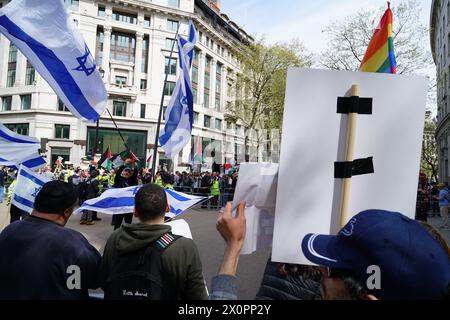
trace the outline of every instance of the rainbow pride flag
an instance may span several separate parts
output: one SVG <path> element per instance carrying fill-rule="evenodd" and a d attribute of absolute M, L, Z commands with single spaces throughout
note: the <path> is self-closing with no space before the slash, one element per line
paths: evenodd
<path fill-rule="evenodd" d="M 397 70 L 397 66 L 394 51 L 392 32 L 392 12 L 390 8 L 390 4 L 388 1 L 388 7 L 375 31 L 373 36 L 370 42 L 366 53 L 360 67 L 360 71 L 365 72 L 389 73 L 396 74 Z"/>

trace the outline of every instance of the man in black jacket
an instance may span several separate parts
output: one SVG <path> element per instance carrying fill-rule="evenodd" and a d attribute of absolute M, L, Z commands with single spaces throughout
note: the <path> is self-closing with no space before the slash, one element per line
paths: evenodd
<path fill-rule="evenodd" d="M 0 235 L 0 299 L 27 300 L 88 299 L 88 289 L 96 289 L 98 285 L 98 276 L 101 260 L 100 254 L 87 240 L 82 234 L 74 230 L 64 227 L 72 213 L 78 197 L 76 191 L 71 184 L 58 181 L 52 181 L 45 184 L 37 195 L 34 204 L 34 209 L 30 217 L 24 220 L 13 223 L 4 229 Z"/>
<path fill-rule="evenodd" d="M 123 165 L 119 169 L 116 174 L 114 182 L 114 188 L 124 188 L 138 185 L 138 169 L 135 163 L 132 163 L 130 159 L 127 159 Z M 122 225 L 122 221 L 125 220 L 125 223 L 132 224 L 133 213 L 128 213 L 126 214 L 118 214 L 113 216 L 112 222 L 114 226 L 114 230 L 118 229 Z"/>

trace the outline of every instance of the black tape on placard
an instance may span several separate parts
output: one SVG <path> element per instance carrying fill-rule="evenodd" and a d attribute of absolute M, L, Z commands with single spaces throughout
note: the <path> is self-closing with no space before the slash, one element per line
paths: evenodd
<path fill-rule="evenodd" d="M 374 157 L 370 157 L 365 159 L 358 159 L 351 162 L 335 162 L 335 178 L 338 179 L 350 178 L 354 176 L 361 175 L 370 174 L 374 173 L 373 158 Z"/>
<path fill-rule="evenodd" d="M 338 97 L 337 106 L 337 113 L 342 114 L 346 114 L 353 113 L 369 115 L 372 114 L 372 110 L 373 98 L 362 98 L 355 96 L 350 97 Z"/>

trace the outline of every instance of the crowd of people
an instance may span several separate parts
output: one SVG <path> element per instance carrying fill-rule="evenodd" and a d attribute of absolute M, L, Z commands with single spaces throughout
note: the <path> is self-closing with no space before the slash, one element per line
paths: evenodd
<path fill-rule="evenodd" d="M 78 192 L 78 204 L 81 205 L 84 201 L 98 197 L 109 188 L 120 188 L 137 185 L 151 184 L 152 178 L 151 169 L 143 168 L 138 169 L 137 163 L 128 162 L 119 168 L 109 170 L 91 165 L 86 169 L 69 165 L 65 168 L 58 166 L 52 169 L 49 165 L 37 171 L 51 181 L 57 180 L 72 184 Z M 175 173 L 163 171 L 155 172 L 155 183 L 164 188 L 199 196 L 212 197 L 209 201 L 203 203 L 201 208 L 212 208 L 217 209 L 225 205 L 228 201 L 232 201 L 238 177 L 238 168 L 223 174 L 208 171 L 200 173 L 196 172 L 189 173 L 176 171 Z M 10 209 L 11 222 L 26 218 L 29 214 L 11 203 L 11 197 L 14 192 L 16 182 L 17 170 L 0 168 L 0 204 L 3 198 L 3 191 L 6 190 L 7 205 Z M 95 211 L 84 211 L 81 217 L 80 224 L 85 225 L 92 225 L 101 220 Z M 119 228 L 122 222 L 130 223 L 133 219 L 131 214 L 113 216 L 113 223 L 115 229 Z"/>
<path fill-rule="evenodd" d="M 101 255 L 82 234 L 65 226 L 79 202 L 79 192 L 73 182 L 56 180 L 47 182 L 36 196 L 33 213 L 27 218 L 9 225 L 0 234 L 0 284 L 0 299 L 88 299 L 88 289 L 102 288 L 106 300 L 166 299 L 171 300 L 237 299 L 238 280 L 236 272 L 246 233 L 246 205 L 242 202 L 233 215 L 231 202 L 220 211 L 216 227 L 226 244 L 222 262 L 217 275 L 213 277 L 210 290 L 206 289 L 199 252 L 194 241 L 174 234 L 165 222 L 165 214 L 169 211 L 165 188 L 169 187 L 167 174 L 159 174 L 157 183 L 147 183 L 135 194 L 135 208 L 131 216 L 138 219 L 139 223 L 124 223 L 111 234 Z M 257 299 L 299 299 L 303 300 L 322 299 L 356 300 L 395 299 L 450 299 L 450 248 L 438 230 L 428 224 L 410 219 L 403 214 L 381 210 L 368 210 L 355 215 L 336 235 L 307 234 L 299 245 L 305 257 L 319 267 L 290 264 L 268 261 Z M 139 172 L 134 164 L 126 162 L 118 170 L 114 179 L 114 186 L 125 187 L 138 181 Z M 450 191 L 440 186 L 439 199 L 450 196 Z M 96 170 L 91 170 L 89 179 L 97 179 Z"/>

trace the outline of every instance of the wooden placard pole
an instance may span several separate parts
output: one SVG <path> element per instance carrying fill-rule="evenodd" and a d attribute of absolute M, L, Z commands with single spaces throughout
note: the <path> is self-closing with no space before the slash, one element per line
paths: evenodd
<path fill-rule="evenodd" d="M 346 149 L 345 162 L 352 162 L 354 159 L 354 151 L 356 138 L 356 134 L 358 121 L 358 113 L 352 112 L 348 114 L 347 134 L 346 143 Z M 351 178 L 344 178 L 342 185 L 341 205 L 340 212 L 340 217 L 339 230 L 346 225 L 349 220 L 349 204 L 351 184 Z M 351 92 L 351 96 L 359 97 L 360 93 L 359 85 L 352 85 Z"/>

